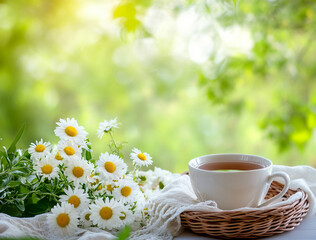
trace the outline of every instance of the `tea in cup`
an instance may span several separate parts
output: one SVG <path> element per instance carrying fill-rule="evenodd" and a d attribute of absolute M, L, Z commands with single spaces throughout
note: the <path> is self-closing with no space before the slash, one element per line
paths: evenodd
<path fill-rule="evenodd" d="M 229 210 L 245 207 L 260 207 L 265 206 L 275 201 L 283 196 L 288 189 L 290 181 L 289 176 L 284 172 L 278 172 L 272 173 L 273 164 L 269 159 L 259 156 L 244 154 L 210 154 L 192 159 L 189 163 L 189 173 L 192 186 L 195 193 L 200 201 L 213 200 L 215 201 L 220 209 Z M 269 200 L 264 201 L 264 198 L 269 189 L 271 182 L 278 177 L 284 178 L 284 186 L 281 192 Z"/>

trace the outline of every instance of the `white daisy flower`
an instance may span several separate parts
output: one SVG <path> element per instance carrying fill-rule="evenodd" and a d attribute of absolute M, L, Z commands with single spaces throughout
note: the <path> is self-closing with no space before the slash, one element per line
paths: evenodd
<path fill-rule="evenodd" d="M 64 162 L 63 160 L 65 159 L 59 154 L 58 146 L 56 145 L 55 144 L 52 148 L 52 150 L 50 154 L 49 153 L 49 158 L 53 159 L 59 163 L 60 164 Z"/>
<path fill-rule="evenodd" d="M 97 193 L 102 195 L 103 194 L 106 192 L 106 188 L 105 185 L 99 184 L 98 183 L 97 188 L 95 186 L 96 189 L 94 190 L 98 192 Z"/>
<path fill-rule="evenodd" d="M 105 184 L 104 181 L 100 181 L 102 182 L 99 184 L 97 189 L 95 190 L 98 195 L 99 193 L 99 196 L 103 196 L 105 194 L 109 196 L 113 196 L 112 195 L 113 190 L 116 188 L 115 182 L 114 182 L 110 184 Z M 94 190 L 96 187 L 95 185 Z"/>
<path fill-rule="evenodd" d="M 56 205 L 51 211 L 51 213 L 47 214 L 47 221 L 49 228 L 50 232 L 56 236 L 56 235 L 63 236 L 63 237 L 70 236 L 74 234 L 77 228 L 78 222 L 78 216 L 72 205 L 67 203 L 61 203 L 61 205 Z"/>
<path fill-rule="evenodd" d="M 129 210 L 129 206 L 123 206 L 121 212 L 120 220 L 121 219 L 123 223 L 123 225 L 130 225 L 133 221 L 134 223 L 135 217 L 135 216 L 131 210 Z"/>
<path fill-rule="evenodd" d="M 144 152 L 142 152 L 136 148 L 135 147 L 132 151 L 131 155 L 130 153 L 130 157 L 133 161 L 133 164 L 140 167 L 145 166 L 147 167 L 153 163 L 152 158 L 148 153 Z"/>
<path fill-rule="evenodd" d="M 30 154 L 32 159 L 37 159 L 44 158 L 49 152 L 50 154 L 51 147 L 49 142 L 44 142 L 42 138 L 40 141 L 35 140 L 37 141 L 35 143 L 31 143 L 29 148 L 28 149 L 29 154 Z"/>
<path fill-rule="evenodd" d="M 153 172 L 152 170 L 148 170 L 146 171 L 138 171 L 137 175 L 139 183 L 141 186 L 148 185 L 154 178 Z"/>
<path fill-rule="evenodd" d="M 104 188 L 105 189 L 107 193 L 112 194 L 112 192 L 113 192 L 116 187 L 117 189 L 117 184 L 116 186 L 115 182 L 112 182 L 112 183 L 105 185 Z"/>
<path fill-rule="evenodd" d="M 89 182 L 91 186 L 94 186 L 99 183 L 100 179 L 99 175 L 96 175 L 95 172 L 92 172 L 88 178 L 88 182 Z"/>
<path fill-rule="evenodd" d="M 80 214 L 79 225 L 83 227 L 83 228 L 87 228 L 92 226 L 93 224 L 93 223 L 90 218 L 91 214 L 91 210 L 87 208 L 87 209 L 84 210 L 80 212 Z"/>
<path fill-rule="evenodd" d="M 112 230 L 113 228 L 118 229 L 123 226 L 123 222 L 120 218 L 122 209 L 122 204 L 119 203 L 113 199 L 109 200 L 109 198 L 106 198 L 105 201 L 99 198 L 95 202 L 95 203 L 90 205 L 91 213 L 90 218 L 94 224 L 101 228 L 105 229 Z"/>
<path fill-rule="evenodd" d="M 140 204 L 137 201 L 136 208 L 133 208 L 133 221 L 129 224 L 128 224 L 131 228 L 132 231 L 139 230 L 137 229 L 141 228 L 143 223 L 147 222 L 146 217 L 147 215 L 148 217 L 148 210 L 147 206 Z M 131 210 L 130 207 L 129 210 Z M 146 211 L 146 215 L 145 213 Z"/>
<path fill-rule="evenodd" d="M 114 188 L 113 193 L 114 198 L 119 201 L 125 203 L 132 203 L 136 201 L 140 193 L 141 193 L 138 185 L 133 181 L 129 179 L 123 179 L 118 182 L 118 187 L 116 188 Z"/>
<path fill-rule="evenodd" d="M 85 194 L 83 189 L 76 188 L 78 187 L 76 187 L 73 191 L 71 187 L 68 187 L 68 190 L 65 189 L 64 191 L 66 195 L 61 195 L 60 197 L 60 201 L 63 202 L 67 202 L 73 205 L 75 209 L 79 211 L 83 210 L 87 208 L 89 204 L 89 200 L 88 198 L 89 196 L 86 192 Z"/>
<path fill-rule="evenodd" d="M 114 119 L 109 121 L 104 121 L 100 123 L 99 122 L 99 127 L 97 131 L 97 134 L 99 138 L 102 138 L 103 134 L 112 130 L 112 128 L 118 128 L 117 118 Z"/>
<path fill-rule="evenodd" d="M 59 151 L 55 151 L 57 152 L 53 155 L 55 160 L 60 161 L 61 161 L 65 158 L 61 157 L 60 153 L 59 155 Z"/>
<path fill-rule="evenodd" d="M 59 122 L 57 122 L 58 127 L 54 130 L 56 136 L 63 140 L 69 140 L 79 145 L 86 139 L 88 133 L 84 130 L 84 127 L 78 125 L 77 121 L 73 118 L 69 119 L 68 117 L 66 120 L 62 119 L 61 118 Z"/>
<path fill-rule="evenodd" d="M 96 163 L 98 167 L 97 166 L 97 170 L 100 174 L 100 177 L 104 178 L 107 181 L 116 180 L 120 178 L 126 173 L 127 167 L 127 166 L 123 160 L 123 159 L 116 155 L 107 153 L 101 153 L 99 160 Z"/>
<path fill-rule="evenodd" d="M 180 176 L 179 174 L 175 174 L 170 172 L 171 171 L 164 170 L 160 168 L 155 167 L 154 171 L 153 172 L 153 177 L 157 178 L 153 181 L 153 189 L 155 184 L 161 190 L 166 186 L 172 182 L 175 178 Z"/>
<path fill-rule="evenodd" d="M 89 163 L 86 160 L 82 159 L 76 158 L 71 161 L 68 161 L 67 163 L 67 167 L 65 171 L 66 176 L 68 177 L 69 181 L 74 181 L 75 186 L 78 186 L 80 182 L 81 183 L 88 183 L 88 178 L 93 170 L 93 164 Z"/>
<path fill-rule="evenodd" d="M 106 192 L 105 181 L 98 176 L 100 175 L 94 175 L 93 173 L 88 177 L 88 181 L 87 188 L 94 190 L 92 191 L 97 191 L 98 194 L 102 194 Z"/>
<path fill-rule="evenodd" d="M 43 177 L 42 180 L 46 179 L 46 178 L 50 180 L 50 179 L 57 178 L 59 169 L 58 166 L 58 162 L 56 161 L 52 161 L 50 158 L 46 157 L 41 160 L 37 159 L 38 160 L 34 160 L 34 165 L 33 167 L 37 174 L 38 175 Z"/>
<path fill-rule="evenodd" d="M 70 141 L 66 141 L 60 140 L 58 144 L 58 150 L 59 154 L 63 159 L 68 160 L 72 160 L 79 157 L 79 158 L 81 157 L 82 149 L 77 145 Z"/>

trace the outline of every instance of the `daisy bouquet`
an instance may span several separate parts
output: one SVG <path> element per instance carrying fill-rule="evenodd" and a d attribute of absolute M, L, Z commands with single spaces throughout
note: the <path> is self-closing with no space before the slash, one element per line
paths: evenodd
<path fill-rule="evenodd" d="M 147 171 L 139 171 L 143 167 L 147 167 L 153 163 L 152 158 L 149 154 L 136 148 L 131 149 L 128 161 L 132 161 L 133 169 L 129 171 L 121 151 L 123 145 L 114 140 L 113 133 L 119 125 L 116 118 L 110 121 L 101 122 L 97 132 L 99 139 L 105 134 L 110 135 L 109 151 L 101 153 L 97 159 L 92 158 L 92 149 L 85 130 L 76 120 L 67 118 L 59 121 L 55 130 L 55 135 L 60 139 L 58 144 L 54 145 L 41 139 L 31 143 L 27 151 L 17 150 L 15 146 L 21 136 L 25 126 L 20 131 L 9 149 L 0 150 L 0 180 L 1 184 L 0 197 L 0 211 L 17 217 L 32 216 L 47 212 L 47 222 L 51 232 L 55 235 L 62 237 L 74 234 L 77 228 L 98 227 L 105 230 L 118 231 L 127 225 L 136 230 L 144 224 L 150 218 L 146 206 L 146 202 L 167 184 L 171 182 L 173 174 L 167 171 L 157 168 Z"/>

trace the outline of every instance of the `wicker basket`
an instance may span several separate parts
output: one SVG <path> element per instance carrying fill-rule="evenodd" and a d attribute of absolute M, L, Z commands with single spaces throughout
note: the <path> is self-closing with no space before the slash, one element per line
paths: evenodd
<path fill-rule="evenodd" d="M 309 210 L 309 204 L 307 198 L 307 194 L 303 191 L 299 189 L 302 193 L 302 197 L 298 200 L 290 204 L 264 210 L 242 211 L 201 212 L 193 211 L 186 211 L 180 214 L 182 226 L 198 234 L 207 235 L 215 238 L 226 239 L 241 238 L 245 239 L 266 237 L 292 230 L 299 225 Z M 283 186 L 281 183 L 274 181 L 271 186 L 265 198 L 268 199 L 276 195 L 282 190 Z M 282 199 L 286 199 L 298 191 L 288 190 Z"/>

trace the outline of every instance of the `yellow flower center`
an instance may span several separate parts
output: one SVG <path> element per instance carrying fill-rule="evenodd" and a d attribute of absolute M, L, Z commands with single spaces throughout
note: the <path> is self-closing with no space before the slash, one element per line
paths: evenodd
<path fill-rule="evenodd" d="M 73 204 L 76 209 L 80 204 L 81 202 L 79 197 L 75 195 L 73 195 L 68 199 L 68 203 Z"/>
<path fill-rule="evenodd" d="M 137 156 L 140 160 L 145 161 L 146 160 L 146 156 L 142 153 L 139 153 Z"/>
<path fill-rule="evenodd" d="M 105 162 L 104 167 L 105 168 L 107 172 L 112 173 L 116 170 L 116 167 L 114 163 L 112 162 Z"/>
<path fill-rule="evenodd" d="M 58 151 L 56 155 L 55 154 L 55 159 L 61 161 L 59 160 L 63 160 L 63 159 L 59 153 Z"/>
<path fill-rule="evenodd" d="M 97 189 L 99 192 L 102 188 L 102 185 L 99 185 Z"/>
<path fill-rule="evenodd" d="M 91 185 L 93 186 L 99 183 L 99 179 L 95 179 L 95 181 L 90 183 L 92 184 Z"/>
<path fill-rule="evenodd" d="M 110 184 L 107 185 L 107 190 L 109 191 L 113 191 L 114 189 L 114 187 Z"/>
<path fill-rule="evenodd" d="M 132 190 L 129 186 L 126 186 L 121 189 L 121 194 L 125 197 L 127 197 L 131 194 Z"/>
<path fill-rule="evenodd" d="M 68 146 L 64 148 L 64 152 L 68 155 L 74 155 L 75 154 L 75 150 L 73 148 L 69 146 Z"/>
<path fill-rule="evenodd" d="M 75 137 L 77 134 L 77 132 L 76 128 L 72 127 L 73 126 L 69 126 L 65 128 L 65 132 L 68 136 Z"/>
<path fill-rule="evenodd" d="M 90 215 L 92 214 L 88 213 L 85 215 L 85 220 L 89 221 L 90 219 Z"/>
<path fill-rule="evenodd" d="M 103 207 L 100 211 L 99 213 L 102 219 L 107 220 L 111 218 L 113 214 L 112 209 L 108 207 Z"/>
<path fill-rule="evenodd" d="M 58 215 L 56 219 L 57 223 L 60 227 L 65 227 L 69 224 L 70 220 L 70 219 L 68 215 L 69 214 L 63 213 L 62 213 Z"/>
<path fill-rule="evenodd" d="M 120 217 L 121 220 L 124 220 L 126 217 L 126 213 L 125 212 L 121 212 L 122 215 Z"/>
<path fill-rule="evenodd" d="M 72 171 L 73 175 L 78 178 L 82 177 L 84 173 L 84 169 L 82 167 L 78 166 L 76 167 L 74 167 Z"/>
<path fill-rule="evenodd" d="M 44 174 L 50 174 L 52 172 L 53 168 L 51 165 L 47 164 L 45 165 L 41 168 L 41 169 Z"/>
<path fill-rule="evenodd" d="M 43 152 L 45 150 L 45 146 L 42 144 L 40 144 L 36 146 L 35 149 L 36 152 Z"/>

